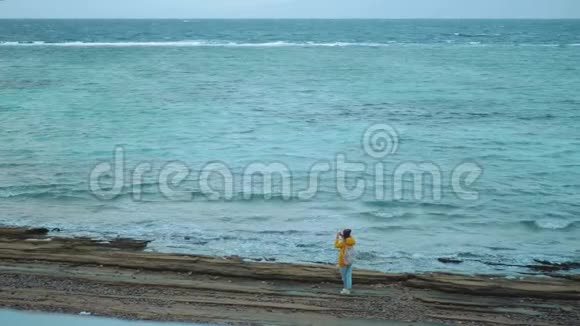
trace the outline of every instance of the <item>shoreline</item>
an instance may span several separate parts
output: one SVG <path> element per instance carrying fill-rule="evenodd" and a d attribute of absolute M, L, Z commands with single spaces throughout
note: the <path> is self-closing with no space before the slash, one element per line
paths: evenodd
<path fill-rule="evenodd" d="M 570 275 L 566 278 L 532 277 L 513 279 L 497 276 L 462 275 L 445 273 L 393 274 L 363 270 L 354 270 L 355 293 L 350 296 L 339 296 L 340 280 L 336 267 L 327 265 L 248 261 L 238 257 L 219 257 L 161 253 L 145 251 L 148 241 L 129 239 L 96 240 L 87 238 L 66 238 L 49 235 L 46 229 L 0 227 L 0 308 L 78 314 L 82 311 L 89 311 L 94 315 L 126 319 L 225 324 L 280 325 L 337 324 L 370 324 L 392 322 L 449 324 L 465 322 L 475 325 L 503 324 L 508 325 L 571 325 L 580 320 L 580 275 Z"/>

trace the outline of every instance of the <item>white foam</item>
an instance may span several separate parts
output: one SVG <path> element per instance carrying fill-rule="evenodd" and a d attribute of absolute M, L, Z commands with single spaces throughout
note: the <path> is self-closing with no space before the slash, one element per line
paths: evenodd
<path fill-rule="evenodd" d="M 559 47 L 563 45 L 557 44 L 509 44 L 501 43 L 489 44 L 476 41 L 465 43 L 458 43 L 453 40 L 446 40 L 441 43 L 399 43 L 395 41 L 387 41 L 386 43 L 370 42 L 298 42 L 278 41 L 255 43 L 247 43 L 231 41 L 191 40 L 187 41 L 133 42 L 83 42 L 79 41 L 73 42 L 46 42 L 42 41 L 26 42 L 0 41 L 0 46 L 11 47 L 378 47 L 401 46 L 442 46 L 447 45 L 466 46 L 483 46 L 487 45 L 504 46 L 545 47 Z M 564 45 L 576 47 L 580 45 L 576 43 Z"/>
<path fill-rule="evenodd" d="M 539 220 L 535 221 L 535 224 L 539 227 L 545 229 L 551 229 L 555 230 L 560 229 L 564 229 L 568 227 L 572 224 L 572 222 L 560 220 L 548 219 L 541 219 L 543 220 Z"/>
<path fill-rule="evenodd" d="M 520 46 L 527 47 L 559 47 L 562 45 L 558 44 L 519 44 Z"/>
<path fill-rule="evenodd" d="M 39 41 L 33 42 L 0 42 L 0 46 L 25 46 L 80 47 L 385 47 L 390 45 L 385 43 L 364 43 L 342 42 L 330 42 L 326 43 L 308 42 L 293 42 L 279 41 L 256 43 L 244 43 L 225 41 L 192 40 L 192 41 L 156 42 L 73 42 L 51 43 Z"/>

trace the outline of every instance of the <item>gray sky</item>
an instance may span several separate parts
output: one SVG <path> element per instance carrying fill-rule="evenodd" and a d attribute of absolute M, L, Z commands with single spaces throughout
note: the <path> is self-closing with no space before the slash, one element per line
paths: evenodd
<path fill-rule="evenodd" d="M 580 18 L 580 0 L 4 0 L 0 0 L 0 18 Z"/>

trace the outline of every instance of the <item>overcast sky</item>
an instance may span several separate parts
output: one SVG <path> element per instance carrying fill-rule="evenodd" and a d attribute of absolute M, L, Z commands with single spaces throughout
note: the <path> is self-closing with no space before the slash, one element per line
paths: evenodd
<path fill-rule="evenodd" d="M 0 0 L 0 18 L 580 18 L 580 0 Z"/>

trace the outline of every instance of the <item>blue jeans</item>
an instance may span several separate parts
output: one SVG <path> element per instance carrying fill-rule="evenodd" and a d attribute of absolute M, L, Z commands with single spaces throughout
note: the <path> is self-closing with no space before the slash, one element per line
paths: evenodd
<path fill-rule="evenodd" d="M 349 289 L 349 291 L 352 287 L 352 265 L 350 265 L 346 267 L 340 267 L 340 271 L 343 283 L 345 289 Z"/>

